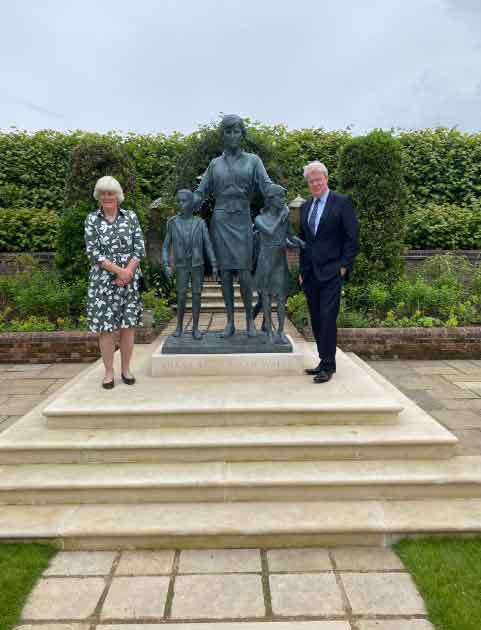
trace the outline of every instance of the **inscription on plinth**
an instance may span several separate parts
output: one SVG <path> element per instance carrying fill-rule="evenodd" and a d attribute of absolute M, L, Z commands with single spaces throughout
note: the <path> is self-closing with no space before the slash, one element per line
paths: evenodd
<path fill-rule="evenodd" d="M 301 374 L 303 370 L 303 355 L 296 348 L 293 342 L 290 338 L 290 352 L 279 352 L 243 353 L 236 354 L 232 353 L 202 354 L 177 354 L 165 353 L 165 340 L 152 356 L 152 376 L 196 376 L 263 375 L 274 375 Z"/>

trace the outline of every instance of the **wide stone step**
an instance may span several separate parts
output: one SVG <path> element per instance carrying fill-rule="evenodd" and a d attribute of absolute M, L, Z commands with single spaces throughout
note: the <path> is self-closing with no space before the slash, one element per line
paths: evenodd
<path fill-rule="evenodd" d="M 167 463 L 171 462 L 242 461 L 368 460 L 411 459 L 441 459 L 453 456 L 457 441 L 455 437 L 425 414 L 409 419 L 407 412 L 403 412 L 400 422 L 396 425 L 348 427 L 338 426 L 308 426 L 277 427 L 275 431 L 258 427 L 175 428 L 135 430 L 48 430 L 39 411 L 23 419 L 4 434 L 4 438 L 0 443 L 0 464 L 71 463 Z"/>
<path fill-rule="evenodd" d="M 446 534 L 479 534 L 481 530 L 481 499 L 423 499 L 410 501 L 395 500 L 249 503 L 179 503 L 95 505 L 4 506 L 0 512 L 0 539 L 9 540 L 35 539 L 48 541 L 65 549 L 179 548 L 238 548 L 261 547 L 274 548 L 298 546 L 370 545 L 387 546 L 406 536 Z"/>
<path fill-rule="evenodd" d="M 440 498 L 468 498 L 481 497 L 481 457 L 471 456 L 441 461 L 339 462 L 282 462 L 229 463 L 135 464 L 41 465 L 5 466 L 0 469 L 0 504 L 21 505 L 83 503 L 125 503 L 172 502 L 299 501 Z"/>
<path fill-rule="evenodd" d="M 396 424 L 404 405 L 350 358 L 339 351 L 339 373 L 326 385 L 314 385 L 311 378 L 304 375 L 253 377 L 184 377 L 164 379 L 151 376 L 149 349 L 144 352 L 137 368 L 138 381 L 134 388 L 119 384 L 112 393 L 99 388 L 102 372 L 101 366 L 88 371 L 65 392 L 49 403 L 44 411 L 48 427 L 54 429 L 138 429 L 167 427 L 234 426 L 339 425 Z"/>

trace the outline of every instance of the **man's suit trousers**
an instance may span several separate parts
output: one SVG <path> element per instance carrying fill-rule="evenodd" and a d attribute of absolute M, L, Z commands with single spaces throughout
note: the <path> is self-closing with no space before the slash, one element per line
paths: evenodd
<path fill-rule="evenodd" d="M 313 333 L 317 346 L 320 360 L 324 369 L 336 371 L 335 359 L 337 340 L 337 320 L 340 304 L 340 298 L 343 281 L 339 273 L 325 282 L 319 282 L 312 272 L 302 285 L 307 299 Z"/>

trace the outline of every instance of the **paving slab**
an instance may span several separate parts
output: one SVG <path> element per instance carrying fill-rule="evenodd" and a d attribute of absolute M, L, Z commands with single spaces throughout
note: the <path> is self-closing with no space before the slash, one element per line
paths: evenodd
<path fill-rule="evenodd" d="M 391 549 L 374 547 L 368 548 L 347 548 L 335 548 L 331 550 L 332 555 L 334 559 L 336 567 L 339 571 L 359 571 L 404 570 L 404 566 L 398 556 Z"/>
<path fill-rule="evenodd" d="M 435 630 L 434 626 L 427 620 L 421 619 L 416 619 L 388 620 L 385 619 L 381 620 L 364 620 L 356 622 L 358 630 Z"/>
<path fill-rule="evenodd" d="M 29 620 L 47 620 L 62 619 L 85 620 L 93 614 L 105 587 L 105 579 L 97 578 L 46 578 L 39 581 L 29 596 L 22 613 L 22 619 Z"/>
<path fill-rule="evenodd" d="M 88 623 L 42 623 L 40 624 L 25 624 L 17 626 L 14 630 L 90 630 L 92 624 Z"/>
<path fill-rule="evenodd" d="M 0 380 L 0 396 L 18 394 L 38 394 L 45 393 L 50 386 L 57 381 L 54 379 L 26 379 L 4 380 Z"/>
<path fill-rule="evenodd" d="M 116 569 L 116 575 L 147 575 L 168 574 L 172 571 L 175 552 L 172 550 L 132 550 L 132 551 L 123 551 L 121 557 Z"/>
<path fill-rule="evenodd" d="M 340 590 L 333 572 L 329 573 L 304 573 L 269 575 L 273 614 L 284 616 L 307 615 L 319 615 L 328 616 L 345 614 Z"/>
<path fill-rule="evenodd" d="M 64 551 L 57 554 L 51 561 L 49 566 L 44 572 L 43 576 L 84 576 L 109 575 L 117 552 L 99 551 L 90 552 L 86 551 Z"/>
<path fill-rule="evenodd" d="M 479 455 L 481 452 L 481 429 L 468 429 L 464 430 L 456 430 L 456 436 L 459 440 L 458 450 L 464 455 Z"/>
<path fill-rule="evenodd" d="M 423 601 L 409 575 L 404 573 L 342 573 L 341 578 L 354 615 L 406 615 L 427 614 Z"/>
<path fill-rule="evenodd" d="M 34 407 L 42 402 L 46 398 L 46 394 L 35 395 L 31 394 L 26 394 L 22 395 L 10 395 L 2 406 L 2 413 L 9 415 L 21 415 L 28 412 Z"/>
<path fill-rule="evenodd" d="M 114 577 L 101 611 L 101 619 L 128 619 L 135 620 L 139 619 L 160 618 L 164 616 L 165 603 L 169 585 L 169 577 Z"/>
<path fill-rule="evenodd" d="M 260 551 L 256 549 L 214 549 L 212 550 L 185 550 L 181 552 L 179 566 L 179 573 L 229 573 L 260 572 L 262 569 L 261 562 Z"/>
<path fill-rule="evenodd" d="M 178 576 L 175 581 L 172 614 L 172 619 L 219 619 L 252 618 L 265 616 L 265 610 L 261 577 L 257 575 L 235 574 L 230 575 L 186 575 Z"/>
<path fill-rule="evenodd" d="M 216 622 L 214 626 L 211 622 L 207 623 L 196 623 L 154 624 L 149 624 L 146 628 L 146 624 L 100 624 L 96 626 L 97 630 L 166 630 L 166 628 L 172 628 L 172 630 L 351 630 L 350 624 L 346 621 L 307 621 L 263 622 Z M 36 630 L 45 630 L 45 625 L 41 629 L 37 627 Z M 416 627 L 411 630 L 418 630 Z M 53 626 L 51 630 L 56 630 Z M 424 630 L 424 628 L 419 628 L 419 630 Z M 61 628 L 60 630 L 69 630 Z"/>
<path fill-rule="evenodd" d="M 449 429 L 453 430 L 460 429 L 474 429 L 478 428 L 481 429 L 481 415 L 471 410 L 435 410 L 431 412 L 433 416 Z"/>
<path fill-rule="evenodd" d="M 298 549 L 285 549 L 269 550 L 267 553 L 268 568 L 271 573 L 278 572 L 301 572 L 332 571 L 332 565 L 330 560 L 328 551 L 326 549 L 312 548 L 302 548 Z"/>

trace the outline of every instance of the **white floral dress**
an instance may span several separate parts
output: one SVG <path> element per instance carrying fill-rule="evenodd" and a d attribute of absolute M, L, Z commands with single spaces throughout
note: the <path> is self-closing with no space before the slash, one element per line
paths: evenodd
<path fill-rule="evenodd" d="M 96 332 L 111 332 L 120 328 L 128 328 L 137 326 L 141 322 L 143 306 L 139 290 L 139 283 L 142 273 L 139 266 L 136 270 L 133 279 L 124 288 L 114 285 L 115 275 L 100 266 L 103 261 L 108 260 L 124 268 L 133 257 L 140 261 L 145 257 L 145 245 L 139 221 L 135 212 L 119 208 L 115 222 L 111 223 L 105 219 L 102 208 L 90 213 L 85 220 L 85 232 L 86 252 L 91 264 L 88 289 L 87 314 L 90 330 Z"/>

